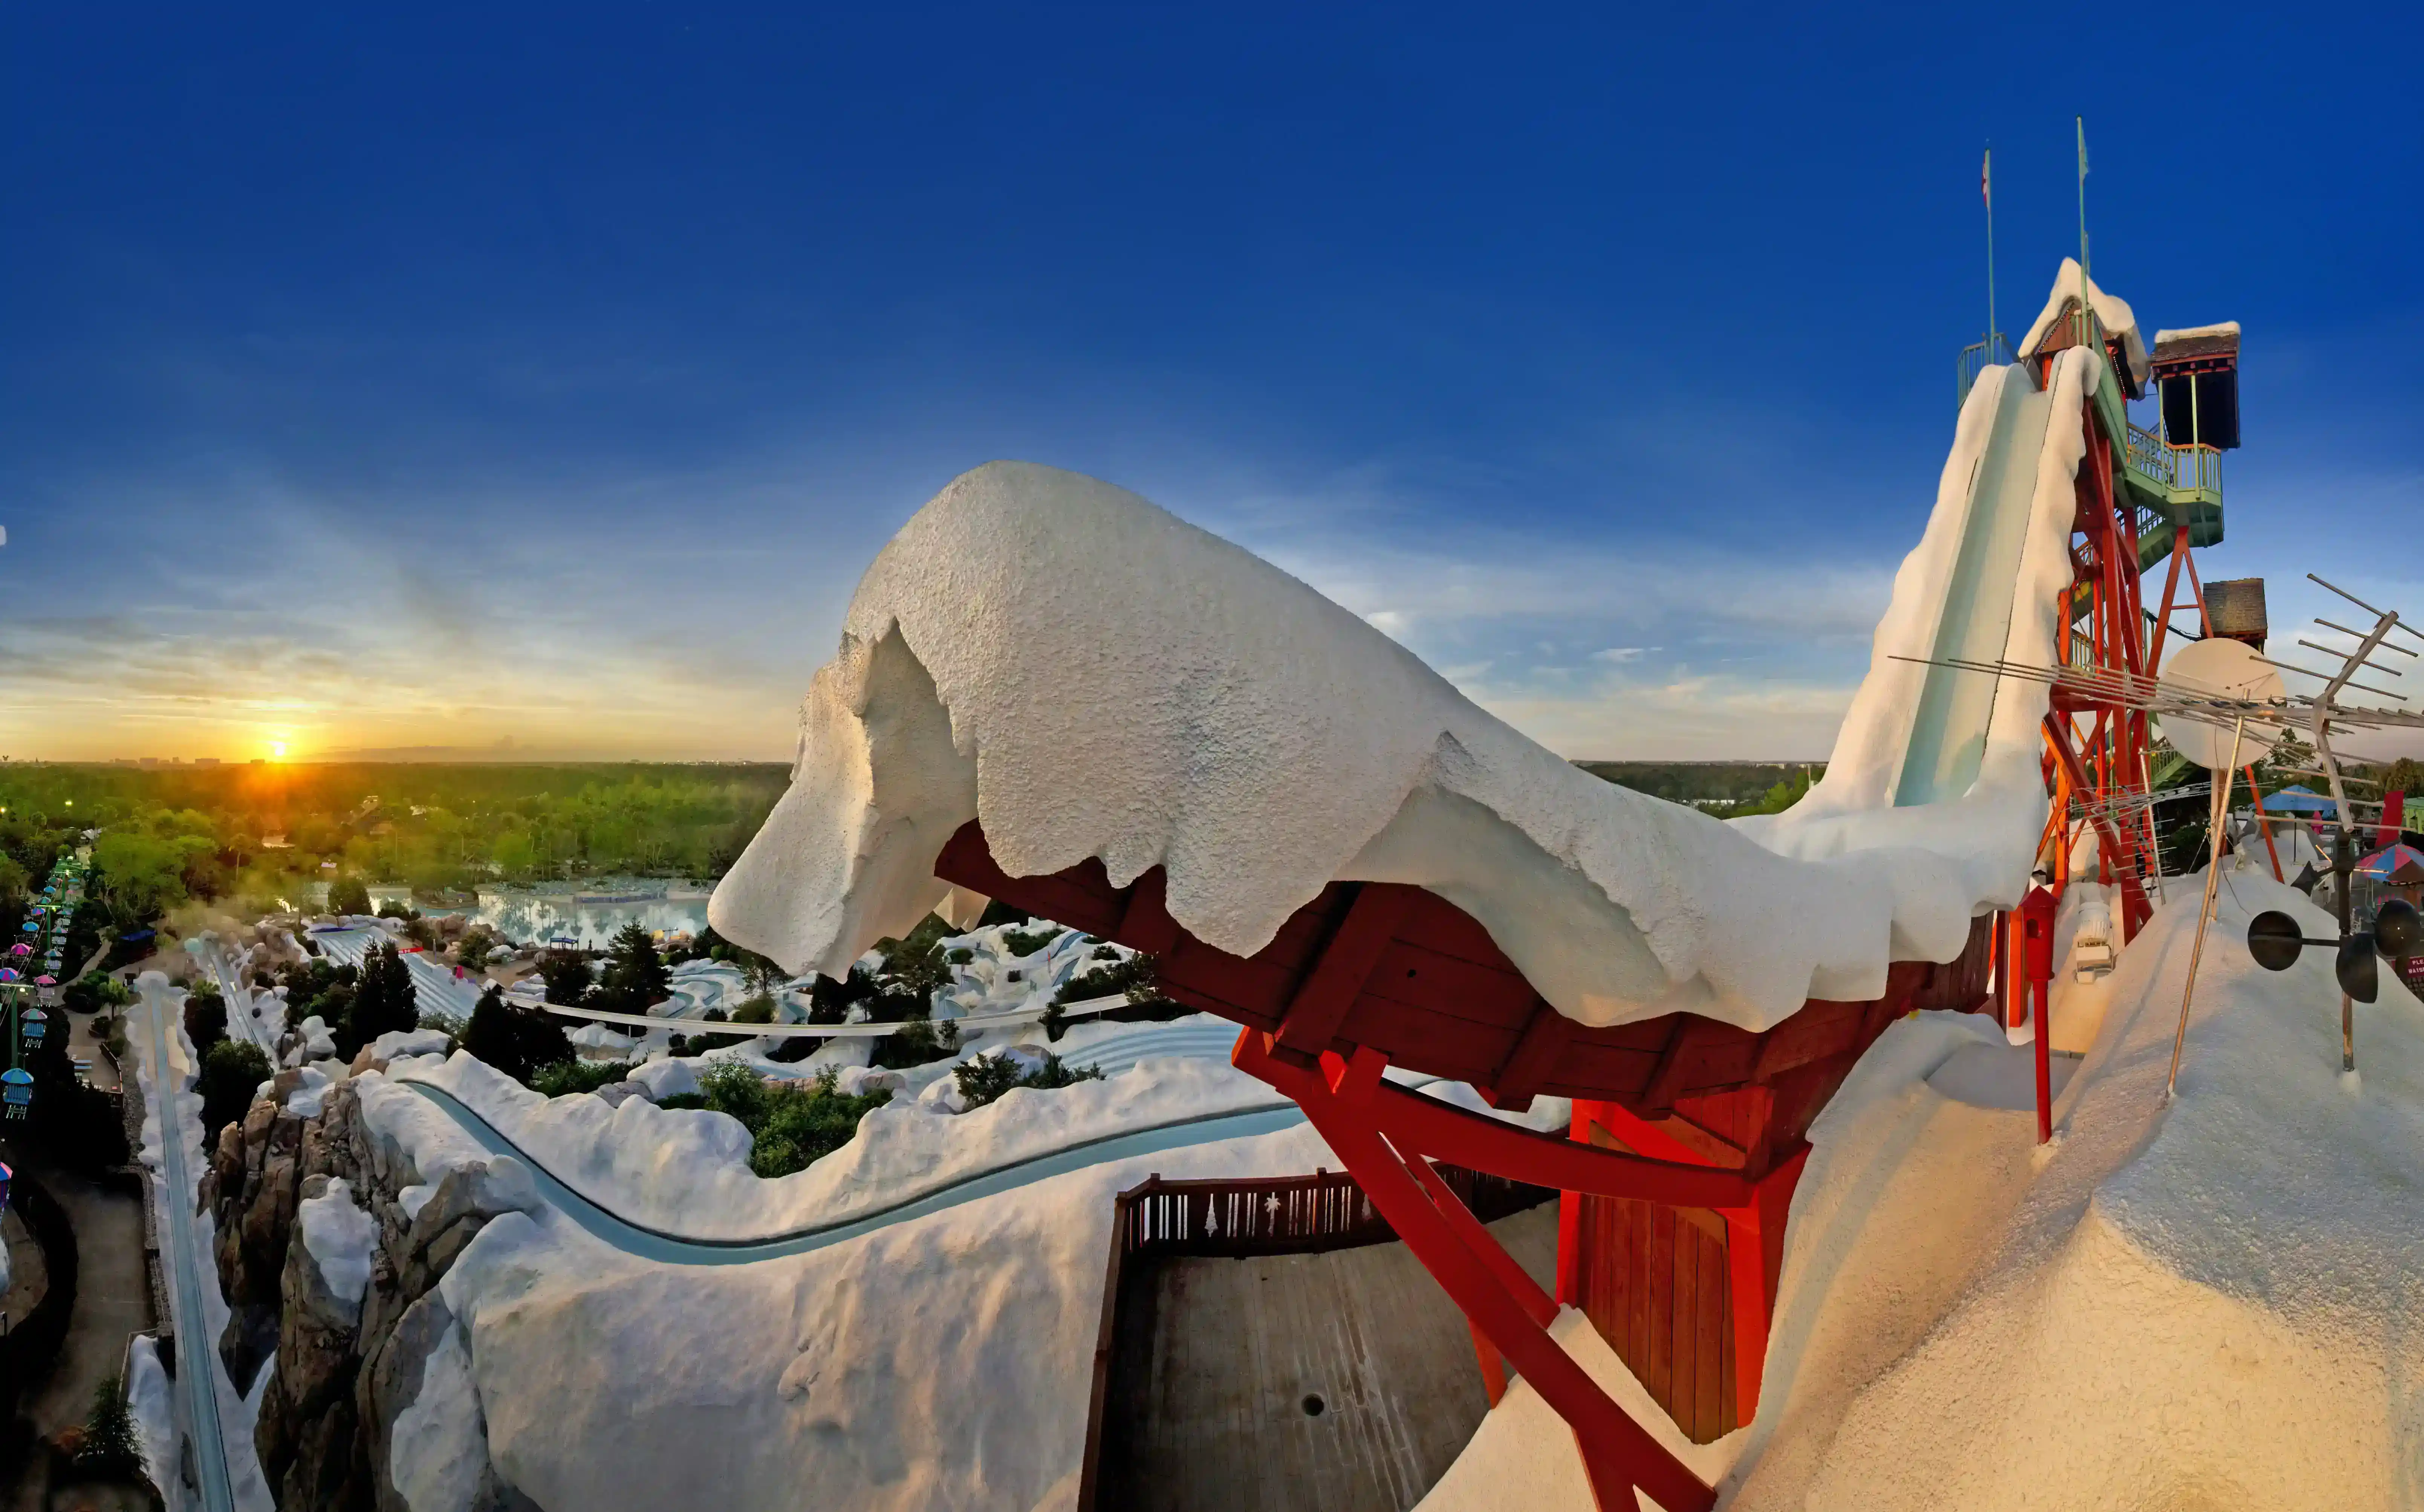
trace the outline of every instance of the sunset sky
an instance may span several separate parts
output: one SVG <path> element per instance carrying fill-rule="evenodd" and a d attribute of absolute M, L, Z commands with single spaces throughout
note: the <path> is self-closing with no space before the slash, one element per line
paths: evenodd
<path fill-rule="evenodd" d="M 1007 455 L 1100 474 L 1271 558 L 1395 635 L 1519 727 L 1572 756 L 1824 756 L 1901 556 L 1917 539 L 1953 430 L 1953 358 L 1986 318 L 1979 152 L 1995 145 L 2001 324 L 2018 335 L 2077 238 L 2072 114 L 2086 112 L 2096 274 L 2154 326 L 2242 321 L 2246 449 L 2228 461 L 2229 543 L 2201 558 L 2209 576 L 2268 576 L 2277 636 L 2323 605 L 2298 581 L 2306 569 L 2424 613 L 2424 563 L 2405 547 L 2424 489 L 2414 415 L 2424 394 L 2415 11 L 2347 9 L 2291 33 L 2229 8 L 1927 8 L 1892 20 L 1696 8 L 1047 9 L 616 6 L 312 8 L 10 7 L 0 35 L 0 756 L 67 758 L 458 747 L 538 756 L 787 757 L 797 702 L 870 554 L 956 472 Z"/>

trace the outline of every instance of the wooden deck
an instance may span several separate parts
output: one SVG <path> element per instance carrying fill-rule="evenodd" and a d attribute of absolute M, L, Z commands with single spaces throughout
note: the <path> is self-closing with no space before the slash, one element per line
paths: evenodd
<path fill-rule="evenodd" d="M 1119 1346 L 1107 1404 L 1099 1506 L 1142 1512 L 1399 1512 L 1415 1504 L 1468 1442 L 1489 1406 L 1465 1317 L 1402 1243 L 1384 1243 L 1326 1252 L 1246 1258 L 1140 1257 L 1123 1290 Z M 1555 1271 L 1556 1208 L 1551 1203 L 1490 1225 L 1491 1233 L 1545 1286 Z"/>

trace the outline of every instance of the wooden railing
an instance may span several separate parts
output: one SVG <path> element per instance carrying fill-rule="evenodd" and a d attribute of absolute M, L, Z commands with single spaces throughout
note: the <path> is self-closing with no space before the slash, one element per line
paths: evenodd
<path fill-rule="evenodd" d="M 1096 1512 L 1104 1436 L 1118 1336 L 1123 1284 L 1136 1279 L 1128 1261 L 1164 1256 L 1246 1257 L 1318 1252 L 1395 1241 L 1396 1235 L 1350 1174 L 1319 1170 L 1311 1175 L 1200 1180 L 1166 1180 L 1157 1174 L 1117 1195 L 1092 1375 L 1077 1512 Z M 1487 1224 L 1555 1198 L 1555 1191 L 1461 1167 L 1435 1162 L 1434 1170 L 1477 1219 Z"/>
<path fill-rule="evenodd" d="M 1156 1175 L 1117 1197 L 1112 1245 L 1125 1253 L 1237 1257 L 1327 1250 L 1393 1241 L 1397 1236 L 1349 1174 L 1323 1170 L 1311 1175 L 1169 1182 Z M 1460 1167 L 1443 1165 L 1436 1168 L 1447 1185 L 1486 1223 L 1545 1201 L 1544 1189 Z"/>

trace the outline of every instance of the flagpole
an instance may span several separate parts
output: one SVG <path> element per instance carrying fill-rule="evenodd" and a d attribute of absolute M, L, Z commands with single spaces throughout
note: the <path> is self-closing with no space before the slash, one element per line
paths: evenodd
<path fill-rule="evenodd" d="M 1994 278 L 1994 245 L 1991 189 L 1991 144 L 1986 148 L 1982 173 L 1982 184 L 1985 204 L 1987 252 L 1986 263 L 1989 319 L 1986 336 L 1985 365 L 1993 365 L 1996 355 L 1995 343 L 1996 336 Z"/>
<path fill-rule="evenodd" d="M 2075 117 L 2078 152 L 2078 193 L 2081 254 L 2080 259 L 2082 275 L 2090 274 L 2089 243 L 2084 212 L 2084 180 L 2088 172 L 2088 163 L 2083 132 L 2083 116 Z"/>

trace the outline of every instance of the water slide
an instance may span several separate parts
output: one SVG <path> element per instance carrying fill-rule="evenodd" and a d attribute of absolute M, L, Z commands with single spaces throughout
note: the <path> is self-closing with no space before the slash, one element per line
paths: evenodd
<path fill-rule="evenodd" d="M 175 1389 L 184 1430 L 190 1436 L 196 1477 L 204 1512 L 233 1512 L 235 1503 L 229 1473 L 216 1384 L 219 1365 L 208 1327 L 200 1265 L 215 1264 L 202 1245 L 193 1203 L 196 1183 L 188 1166 L 182 1119 L 177 1114 L 171 1043 L 175 1034 L 167 1002 L 169 988 L 165 977 L 146 972 L 139 984 L 148 1029 L 151 1081 L 162 1153 L 160 1205 L 167 1222 L 168 1284 L 183 1368 L 176 1372 Z"/>
<path fill-rule="evenodd" d="M 1971 391 L 1986 423 L 1986 441 L 1970 464 L 1960 545 L 1942 592 L 1931 651 L 1934 659 L 1993 661 L 2002 655 L 2010 634 L 2017 577 L 2053 401 L 2022 370 L 2001 367 Z M 1892 801 L 1903 808 L 1955 799 L 1968 791 L 1979 776 L 2000 680 L 1932 664 L 1926 667 Z"/>
<path fill-rule="evenodd" d="M 1094 1165 L 1276 1132 L 1303 1122 L 1303 1114 L 1292 1104 L 1281 1101 L 1244 1110 L 1186 1119 L 1129 1130 L 1007 1164 L 910 1195 L 889 1206 L 845 1220 L 737 1240 L 696 1239 L 631 1220 L 563 1182 L 540 1161 L 452 1094 L 407 1074 L 398 1082 L 435 1104 L 491 1154 L 513 1156 L 531 1168 L 542 1195 L 579 1227 L 617 1249 L 646 1259 L 675 1265 L 742 1265 L 807 1252 Z"/>

